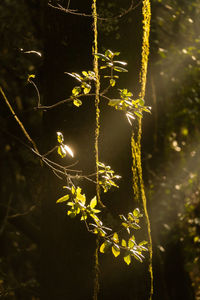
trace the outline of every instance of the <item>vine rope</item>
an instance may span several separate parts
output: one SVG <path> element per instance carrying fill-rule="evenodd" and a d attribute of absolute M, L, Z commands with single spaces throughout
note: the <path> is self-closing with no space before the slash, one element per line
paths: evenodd
<path fill-rule="evenodd" d="M 93 24 L 94 40 L 93 52 L 94 57 L 93 62 L 93 67 L 96 79 L 95 92 L 95 97 L 96 119 L 95 140 L 95 148 L 96 170 L 96 188 L 97 200 L 99 204 L 103 207 L 104 207 L 103 203 L 101 202 L 100 195 L 99 173 L 99 145 L 100 123 L 100 111 L 99 106 L 100 100 L 99 96 L 100 90 L 100 81 L 98 67 L 98 57 L 94 54 L 99 52 L 98 51 L 98 43 L 97 16 L 97 9 L 96 0 L 93 0 L 92 7 Z M 98 253 L 99 249 L 99 238 L 98 236 L 96 240 L 95 259 L 95 264 L 94 269 L 95 273 L 94 284 L 94 289 L 93 300 L 97 300 L 98 298 L 99 286 L 99 257 Z"/>
<path fill-rule="evenodd" d="M 153 273 L 152 260 L 153 252 L 152 245 L 151 228 L 149 216 L 147 208 L 147 203 L 144 186 L 142 170 L 141 157 L 141 147 L 142 125 L 142 118 L 140 118 L 138 122 L 138 131 L 135 139 L 134 132 L 132 132 L 131 142 L 132 154 L 132 159 L 133 163 L 132 167 L 133 175 L 133 186 L 134 196 L 138 202 L 140 196 L 142 201 L 147 227 L 148 237 L 149 243 L 148 247 L 149 249 L 149 269 L 151 286 L 150 287 L 150 295 L 149 299 L 151 300 L 153 295 Z M 151 13 L 151 9 L 150 0 L 143 0 L 142 14 L 143 16 L 143 31 L 142 54 L 141 63 L 140 82 L 141 88 L 140 92 L 140 96 L 143 100 L 145 97 L 146 89 L 147 73 L 149 53 L 149 41 L 150 29 Z"/>

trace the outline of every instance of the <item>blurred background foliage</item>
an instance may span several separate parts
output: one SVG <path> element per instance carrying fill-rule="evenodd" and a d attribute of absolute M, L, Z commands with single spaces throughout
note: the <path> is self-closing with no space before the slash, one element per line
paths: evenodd
<path fill-rule="evenodd" d="M 148 200 L 152 229 L 154 253 L 155 287 L 155 299 L 182 299 L 200 299 L 200 172 L 200 18 L 200 4 L 198 0 L 152 0 L 151 44 L 147 89 L 146 104 L 152 106 L 152 115 L 144 117 L 142 146 L 143 170 Z M 37 95 L 33 86 L 27 82 L 28 75 L 33 73 L 37 75 L 34 81 L 40 90 L 42 102 L 47 90 L 52 88 L 46 79 L 47 75 L 52 77 L 59 98 L 61 93 L 71 95 L 71 86 L 62 77 L 62 84 L 66 84 L 63 89 L 59 81 L 60 74 L 56 73 L 56 63 L 62 64 L 65 59 L 64 52 L 68 53 L 68 60 L 64 70 L 71 72 L 74 64 L 74 71 L 91 68 L 91 58 L 86 57 L 92 46 L 90 19 L 84 38 L 76 29 L 76 35 L 72 32 L 76 25 L 82 24 L 78 17 L 68 16 L 64 13 L 47 7 L 47 1 L 25 0 L 2 0 L 0 4 L 0 82 L 17 114 L 41 149 L 45 149 L 45 119 L 48 112 L 41 113 L 32 109 L 37 103 Z M 49 180 L 42 169 L 39 162 L 23 144 L 24 138 L 1 98 L 0 129 L 1 146 L 0 157 L 1 162 L 0 231 L 0 298 L 8 300 L 23 299 L 42 299 L 39 289 L 41 279 L 40 262 L 40 252 L 41 204 L 44 198 L 48 198 Z M 129 72 L 120 83 L 137 94 L 139 90 L 139 76 L 141 53 L 141 6 L 135 1 L 136 8 L 122 17 L 114 18 L 129 8 L 130 1 L 99 1 L 98 6 L 99 15 L 108 19 L 99 21 L 99 46 L 101 51 L 110 48 L 123 54 L 122 60 L 127 60 Z M 111 146 L 112 137 L 119 133 L 123 135 L 128 126 L 120 123 L 117 125 L 109 126 L 110 134 L 100 147 L 107 160 L 111 157 L 117 170 L 122 169 L 122 186 L 126 185 L 125 181 L 131 182 L 130 172 L 126 167 L 132 163 L 117 145 Z M 82 121 L 76 120 L 77 128 L 73 130 L 71 124 L 69 137 L 76 140 L 79 130 L 86 133 L 90 123 L 84 109 L 79 114 Z M 50 112 L 52 128 L 57 124 L 62 125 L 63 111 Z M 51 34 L 56 36 L 56 40 L 52 38 L 52 50 L 62 49 L 61 57 L 55 56 L 53 60 L 48 51 L 48 42 Z M 85 4 L 77 0 L 70 3 L 70 8 L 90 11 L 89 1 Z M 104 293 L 104 300 L 115 294 L 116 284 L 110 285 L 110 293 Z M 126 203 L 120 200 L 115 202 L 119 209 L 132 206 L 131 202 Z M 103 137 L 107 129 L 108 120 L 102 118 Z M 136 290 L 132 292 L 136 299 L 147 299 Z M 110 271 L 106 271 L 112 279 L 123 283 Z M 58 180 L 55 195 L 59 195 L 61 185 Z M 127 289 L 132 282 L 132 277 L 126 277 Z M 65 6 L 67 1 L 52 1 L 53 4 L 59 3 Z M 31 50 L 38 51 L 43 56 L 33 53 L 24 53 Z M 102 105 L 102 111 L 109 115 L 110 111 Z M 88 154 L 83 151 L 79 158 L 86 158 Z M 123 191 L 119 192 L 120 198 L 125 199 Z M 76 60 L 70 60 L 77 50 Z M 73 111 L 69 104 L 65 110 Z M 46 212 L 42 208 L 42 219 Z M 62 296 L 53 299 L 64 300 Z M 119 293 L 115 298 L 122 299 Z M 118 132 L 118 125 L 123 127 Z M 122 144 L 126 140 L 124 135 Z"/>

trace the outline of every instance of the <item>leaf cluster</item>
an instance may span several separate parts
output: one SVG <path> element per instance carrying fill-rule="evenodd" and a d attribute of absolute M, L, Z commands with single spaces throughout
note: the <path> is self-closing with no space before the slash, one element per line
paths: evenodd
<path fill-rule="evenodd" d="M 118 188 L 119 187 L 115 182 L 114 180 L 116 179 L 120 179 L 122 177 L 118 175 L 115 175 L 113 170 L 112 170 L 110 166 L 106 166 L 106 165 L 100 162 L 98 164 L 99 168 L 99 172 L 98 170 L 100 177 L 99 184 L 101 185 L 104 191 L 105 192 L 106 192 L 113 186 Z"/>
<path fill-rule="evenodd" d="M 145 105 L 145 101 L 141 98 L 133 99 L 133 93 L 124 88 L 122 89 L 118 89 L 119 95 L 119 99 L 114 99 L 110 98 L 107 94 L 110 88 L 116 87 L 117 80 L 120 77 L 116 73 L 128 72 L 129 71 L 123 67 L 127 65 L 127 63 L 123 61 L 117 60 L 115 58 L 120 55 L 120 52 L 113 52 L 107 49 L 104 54 L 100 53 L 96 53 L 94 54 L 101 62 L 100 70 L 109 70 L 110 74 L 108 75 L 101 74 L 105 80 L 109 79 L 107 88 L 102 91 L 100 91 L 99 96 L 104 99 L 108 100 L 108 105 L 114 107 L 115 109 L 124 111 L 129 122 L 132 126 L 132 121 L 136 118 L 141 118 L 144 112 L 151 113 L 151 107 Z M 95 94 L 90 94 L 92 87 L 92 82 L 97 80 L 93 71 L 82 71 L 82 74 L 80 75 L 76 73 L 70 73 L 64 72 L 79 81 L 80 85 L 76 86 L 72 89 L 72 93 L 71 98 L 75 106 L 79 107 L 82 103 L 80 98 L 86 95 L 88 96 L 92 96 Z"/>
<path fill-rule="evenodd" d="M 84 195 L 80 187 L 71 186 L 71 189 L 68 185 L 63 187 L 69 190 L 69 194 L 65 195 L 57 200 L 57 203 L 61 203 L 65 202 L 68 207 L 67 215 L 73 218 L 80 214 L 80 220 L 85 222 L 88 231 L 100 236 L 104 240 L 99 249 L 101 253 L 105 253 L 110 247 L 115 258 L 116 257 L 123 253 L 123 258 L 126 264 L 130 265 L 132 257 L 142 262 L 144 257 L 142 253 L 149 250 L 143 245 L 147 244 L 146 240 L 138 244 L 137 243 L 133 234 L 126 241 L 123 237 L 120 243 L 120 238 L 117 232 L 111 233 L 112 229 L 108 227 L 104 226 L 103 221 L 96 215 L 102 212 L 97 207 L 97 199 L 95 195 L 87 204 L 85 193 Z M 139 229 L 139 219 L 142 215 L 137 207 L 132 213 L 128 213 L 128 217 L 120 216 L 123 220 L 122 227 L 125 227 L 129 235 L 133 229 Z M 88 220 L 92 220 L 92 223 L 88 223 Z"/>

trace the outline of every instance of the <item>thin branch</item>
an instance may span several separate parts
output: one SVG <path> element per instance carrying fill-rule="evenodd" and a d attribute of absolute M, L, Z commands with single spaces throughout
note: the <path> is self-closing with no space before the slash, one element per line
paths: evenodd
<path fill-rule="evenodd" d="M 34 87 L 36 91 L 38 99 L 38 107 L 42 106 L 41 105 L 41 103 L 40 94 L 36 84 L 30 79 L 27 80 L 34 86 Z"/>
<path fill-rule="evenodd" d="M 4 100 L 11 112 L 13 116 L 19 125 L 24 134 L 28 140 L 33 146 L 34 149 L 38 154 L 39 152 L 35 143 L 30 136 L 24 127 L 22 123 L 19 119 L 15 113 L 15 112 L 9 102 L 2 88 L 0 86 L 0 91 L 2 95 Z"/>
<path fill-rule="evenodd" d="M 4 219 L 2 223 L 2 225 L 0 229 L 0 236 L 2 234 L 6 226 L 7 222 L 7 221 L 9 217 L 10 206 L 12 201 L 12 195 L 10 195 L 8 202 L 6 213 Z"/>
<path fill-rule="evenodd" d="M 141 6 L 142 0 L 139 0 L 137 4 L 134 4 L 134 1 L 132 0 L 130 5 L 128 9 L 126 9 L 121 13 L 115 16 L 106 18 L 98 16 L 97 17 L 98 20 L 105 21 L 111 20 L 118 19 L 123 17 L 133 10 L 135 10 L 140 4 Z M 55 6 L 50 3 L 48 3 L 48 6 L 57 10 L 62 11 L 66 13 L 72 14 L 73 15 L 85 17 L 89 17 L 91 18 L 93 17 L 92 14 L 88 14 L 79 12 L 78 11 L 73 9 L 69 9 L 69 6 L 70 2 L 69 0 L 67 7 L 68 8 L 65 8 L 59 4 L 56 5 L 58 6 Z"/>
<path fill-rule="evenodd" d="M 11 219 L 27 215 L 31 212 L 36 208 L 36 205 L 32 205 L 27 211 L 20 213 L 18 213 L 11 215 L 8 216 L 8 219 Z"/>

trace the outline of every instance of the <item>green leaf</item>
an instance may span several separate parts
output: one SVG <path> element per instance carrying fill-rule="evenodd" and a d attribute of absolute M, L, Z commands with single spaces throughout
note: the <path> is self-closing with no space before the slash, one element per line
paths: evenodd
<path fill-rule="evenodd" d="M 114 68 L 113 69 L 118 72 L 128 72 L 128 70 L 124 68 L 118 66 L 114 66 Z"/>
<path fill-rule="evenodd" d="M 91 86 L 87 86 L 89 87 L 85 87 L 83 91 L 85 93 L 83 94 L 88 94 L 90 92 L 91 88 Z"/>
<path fill-rule="evenodd" d="M 63 146 L 61 145 L 59 146 L 57 151 L 59 155 L 63 158 L 66 156 L 66 152 Z"/>
<path fill-rule="evenodd" d="M 139 104 L 142 106 L 144 106 L 145 103 L 144 99 L 139 99 Z"/>
<path fill-rule="evenodd" d="M 113 63 L 117 63 L 125 66 L 126 65 L 128 64 L 126 62 L 118 61 L 113 61 Z"/>
<path fill-rule="evenodd" d="M 139 246 L 142 246 L 148 244 L 148 242 L 147 241 L 143 241 L 139 243 Z"/>
<path fill-rule="evenodd" d="M 141 255 L 143 258 L 144 256 L 140 254 L 140 256 L 138 252 L 134 251 L 133 250 L 132 256 L 134 256 L 137 261 L 138 259 L 141 263 L 142 261 Z"/>
<path fill-rule="evenodd" d="M 111 50 L 110 51 L 109 49 L 105 51 L 105 56 L 111 58 L 113 58 L 114 54 Z M 115 55 L 116 55 L 116 54 L 115 53 Z"/>
<path fill-rule="evenodd" d="M 84 205 L 85 205 L 86 199 L 85 195 L 83 194 L 81 194 L 81 189 L 79 186 L 76 191 L 76 199 L 79 201 Z"/>
<path fill-rule="evenodd" d="M 126 247 L 127 245 L 125 240 L 123 238 L 121 243 L 123 247 Z"/>
<path fill-rule="evenodd" d="M 128 246 L 129 248 L 133 248 L 134 244 L 135 246 L 134 239 L 130 238 L 128 242 Z"/>
<path fill-rule="evenodd" d="M 82 74 L 86 77 L 88 77 L 88 73 L 86 71 L 82 71 Z"/>
<path fill-rule="evenodd" d="M 69 199 L 69 195 L 66 195 L 62 197 L 57 200 L 56 203 L 59 203 L 67 201 Z"/>
<path fill-rule="evenodd" d="M 73 88 L 72 91 L 72 95 L 75 96 L 79 95 L 81 92 L 81 87 L 77 86 Z"/>
<path fill-rule="evenodd" d="M 79 81 L 80 82 L 82 82 L 83 78 L 78 74 L 76 73 L 72 73 L 64 72 L 64 73 L 69 75 L 73 77 Z"/>
<path fill-rule="evenodd" d="M 114 233 L 112 238 L 115 243 L 119 243 L 119 241 L 118 234 L 116 232 Z"/>
<path fill-rule="evenodd" d="M 142 117 L 142 113 L 140 112 L 134 111 L 134 114 L 140 118 Z"/>
<path fill-rule="evenodd" d="M 112 247 L 112 252 L 115 257 L 117 257 L 120 253 L 120 247 L 116 244 L 115 243 Z"/>
<path fill-rule="evenodd" d="M 113 88 L 115 86 L 116 82 L 114 79 L 110 79 L 110 84 Z"/>
<path fill-rule="evenodd" d="M 122 100 L 120 99 L 111 99 L 113 100 L 109 100 L 108 105 L 116 107 L 114 106 L 116 106 L 120 104 Z"/>
<path fill-rule="evenodd" d="M 73 102 L 74 105 L 78 107 L 82 105 L 82 101 L 79 99 L 74 99 Z"/>
<path fill-rule="evenodd" d="M 107 58 L 109 57 L 107 57 L 104 55 L 100 53 L 96 53 L 93 55 L 99 58 L 100 58 L 105 61 L 110 59 Z"/>
<path fill-rule="evenodd" d="M 100 251 L 101 253 L 105 253 L 109 248 L 111 246 L 111 242 L 107 240 L 103 243 L 102 244 L 100 247 Z"/>
<path fill-rule="evenodd" d="M 131 257 L 129 253 L 126 257 L 125 255 L 124 258 L 123 258 L 126 264 L 129 265 L 131 262 Z"/>
<path fill-rule="evenodd" d="M 134 209 L 133 214 L 135 217 L 139 217 L 140 216 L 140 212 L 139 208 L 135 208 L 137 209 Z"/>
<path fill-rule="evenodd" d="M 27 81 L 30 82 L 32 78 L 35 78 L 35 75 L 34 74 L 30 74 L 29 76 L 28 74 L 28 78 Z"/>
<path fill-rule="evenodd" d="M 97 200 L 96 195 L 90 202 L 90 208 L 93 209 L 97 204 Z"/>
<path fill-rule="evenodd" d="M 64 138 L 62 133 L 61 132 L 57 132 L 57 141 L 60 143 L 64 142 Z"/>

